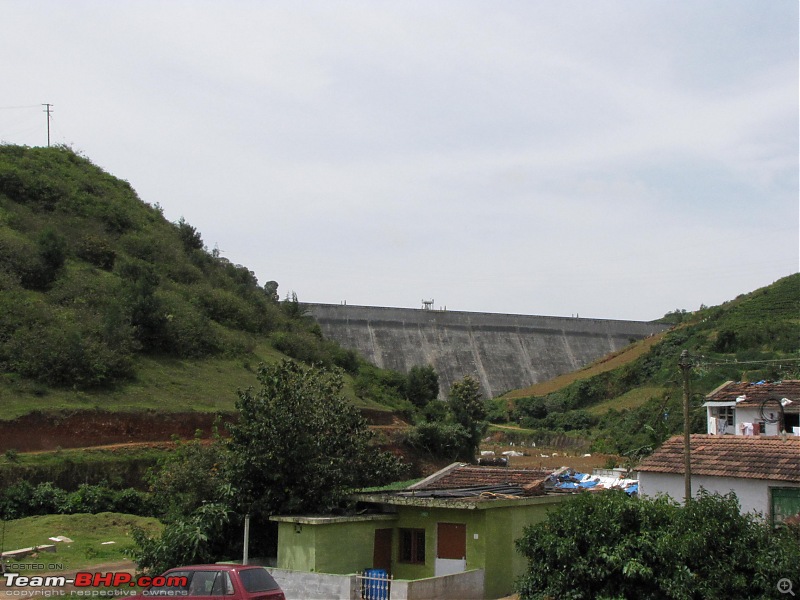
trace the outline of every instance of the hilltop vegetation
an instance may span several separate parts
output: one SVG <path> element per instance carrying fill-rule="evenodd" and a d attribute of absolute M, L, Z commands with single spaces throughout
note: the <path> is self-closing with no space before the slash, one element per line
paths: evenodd
<path fill-rule="evenodd" d="M 561 380 L 561 385 L 542 385 L 510 394 L 508 398 L 495 401 L 491 415 L 494 422 L 514 421 L 536 432 L 559 431 L 591 440 L 595 451 L 639 456 L 650 452 L 670 435 L 682 431 L 682 379 L 677 364 L 681 350 L 688 349 L 694 362 L 691 376 L 693 432 L 705 432 L 703 396 L 727 380 L 740 381 L 776 380 L 800 377 L 800 274 L 795 274 L 717 307 L 704 307 L 693 313 L 678 310 L 665 316 L 677 324 L 669 331 L 654 339 L 639 343 L 610 361 L 616 367 L 609 369 L 601 362 Z M 623 355 L 630 359 L 626 362 L 619 360 Z"/>
<path fill-rule="evenodd" d="M 28 400 L 37 407 L 86 407 L 86 400 L 133 408 L 141 400 L 148 409 L 154 397 L 160 410 L 169 409 L 173 395 L 181 408 L 233 406 L 236 388 L 254 384 L 257 364 L 289 356 L 305 362 L 338 367 L 355 376 L 364 366 L 355 353 L 323 339 L 318 326 L 305 315 L 294 293 L 280 301 L 275 280 L 260 285 L 253 272 L 207 249 L 200 233 L 182 218 L 175 224 L 165 220 L 161 208 L 141 201 L 129 183 L 110 175 L 67 147 L 41 148 L 0 146 L 0 401 L 14 401 L 14 415 L 23 414 Z M 359 388 L 360 404 L 378 406 L 370 398 L 384 396 L 378 384 Z M 169 382 L 179 381 L 177 388 L 192 388 L 191 399 Z M 350 379 L 346 387 L 351 399 L 356 399 Z M 228 397 L 221 402 L 220 381 L 225 387 Z M 192 382 L 186 383 L 185 370 L 192 370 Z"/>

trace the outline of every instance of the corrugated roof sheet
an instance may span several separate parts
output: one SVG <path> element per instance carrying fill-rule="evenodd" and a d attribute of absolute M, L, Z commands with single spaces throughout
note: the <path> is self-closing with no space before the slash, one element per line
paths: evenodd
<path fill-rule="evenodd" d="M 796 482 L 800 483 L 800 437 L 789 436 L 785 441 L 779 437 L 725 436 L 701 435 L 697 434 L 690 437 L 692 475 L 701 475 Z M 683 437 L 679 435 L 669 439 L 649 457 L 643 460 L 638 467 L 638 471 L 684 474 Z"/>

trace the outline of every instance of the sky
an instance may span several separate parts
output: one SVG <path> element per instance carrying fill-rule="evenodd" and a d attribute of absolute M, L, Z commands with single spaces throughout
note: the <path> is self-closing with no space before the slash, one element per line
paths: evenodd
<path fill-rule="evenodd" d="M 278 281 L 281 298 L 294 291 L 301 301 L 419 308 L 424 299 L 449 310 L 640 320 L 653 320 L 672 310 L 717 305 L 798 271 L 800 255 L 798 193 L 798 3 L 794 0 L 469 1 L 294 1 L 2 0 L 0 42 L 0 143 L 47 145 L 47 119 L 42 103 L 51 103 L 51 144 L 66 144 L 112 174 L 130 182 L 144 202 L 160 205 L 169 221 L 184 219 L 199 230 L 208 248 L 253 271 L 261 282 Z"/>

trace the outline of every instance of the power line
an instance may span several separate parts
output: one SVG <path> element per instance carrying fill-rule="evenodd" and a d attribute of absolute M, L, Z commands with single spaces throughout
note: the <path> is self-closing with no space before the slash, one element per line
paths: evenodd
<path fill-rule="evenodd" d="M 735 359 L 731 360 L 714 362 L 707 362 L 701 361 L 697 364 L 704 366 L 715 366 L 745 364 L 781 364 L 789 362 L 800 362 L 800 358 L 786 358 L 782 359 L 756 360 L 739 360 Z"/>
<path fill-rule="evenodd" d="M 12 106 L 0 107 L 0 110 L 23 109 L 34 108 L 37 108 L 41 105 L 25 105 L 21 106 Z"/>

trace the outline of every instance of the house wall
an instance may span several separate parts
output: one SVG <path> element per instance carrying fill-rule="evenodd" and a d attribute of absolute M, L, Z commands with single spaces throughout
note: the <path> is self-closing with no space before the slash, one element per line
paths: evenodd
<path fill-rule="evenodd" d="M 397 579 L 417 579 L 433 577 L 435 575 L 434 566 L 437 549 L 437 524 L 441 522 L 448 523 L 462 523 L 466 525 L 466 570 L 483 568 L 485 554 L 484 511 L 472 510 L 417 507 L 398 507 L 398 520 L 395 524 L 396 527 L 392 552 L 393 574 Z M 399 536 L 398 532 L 400 528 L 425 529 L 425 564 L 416 564 L 402 563 L 398 561 L 399 549 Z"/>
<path fill-rule="evenodd" d="M 763 421 L 760 412 L 760 407 L 742 407 L 736 406 L 734 412 L 734 424 L 726 429 L 725 435 L 741 435 L 742 431 L 739 426 L 744 423 L 759 423 Z M 769 436 L 780 435 L 779 427 L 777 422 L 773 423 L 765 422 L 764 427 L 760 434 Z M 719 416 L 719 407 L 708 407 L 707 412 L 708 419 Z M 773 415 L 771 418 L 777 418 L 777 412 L 774 408 L 772 411 L 767 410 L 767 416 Z M 710 422 L 708 432 L 711 433 L 710 426 Z"/>
<path fill-rule="evenodd" d="M 509 501 L 498 501 L 480 509 L 459 507 L 443 508 L 416 506 L 397 506 L 397 515 L 391 520 L 321 523 L 279 522 L 278 539 L 278 569 L 285 571 L 336 574 L 350 574 L 372 567 L 375 529 L 393 528 L 392 555 L 392 574 L 396 581 L 434 578 L 437 552 L 438 523 L 458 523 L 466 525 L 466 571 L 480 571 L 485 587 L 486 598 L 504 597 L 512 592 L 515 579 L 524 573 L 526 566 L 524 558 L 516 552 L 514 541 L 522 536 L 525 526 L 545 520 L 547 511 L 573 496 L 564 494 L 537 498 L 530 505 Z M 398 561 L 400 540 L 399 530 L 404 528 L 425 530 L 425 564 L 402 563 Z M 292 575 L 292 582 L 300 576 L 300 582 L 306 582 L 300 575 Z M 415 594 L 426 588 L 412 586 Z M 457 577 L 450 586 L 466 580 Z M 443 581 L 438 578 L 434 585 L 444 585 Z"/>
<path fill-rule="evenodd" d="M 701 487 L 708 491 L 724 494 L 734 491 L 740 503 L 741 512 L 761 512 L 765 517 L 769 517 L 770 507 L 770 501 L 769 488 L 774 487 L 800 487 L 800 483 L 795 483 L 780 481 L 706 476 L 698 476 L 692 475 L 692 489 L 694 496 Z M 673 474 L 646 472 L 639 472 L 639 493 L 643 496 L 654 496 L 658 494 L 667 494 L 677 501 L 682 502 L 684 497 L 684 474 Z"/>
<path fill-rule="evenodd" d="M 336 574 L 345 574 L 357 572 L 372 567 L 374 539 L 374 531 L 379 528 L 392 527 L 393 523 L 384 521 L 363 521 L 312 525 L 283 522 L 279 523 L 278 536 L 278 565 L 281 569 Z"/>
<path fill-rule="evenodd" d="M 487 598 L 495 598 L 511 594 L 515 580 L 524 573 L 527 567 L 527 561 L 516 549 L 514 541 L 522 537 L 525 527 L 545 520 L 548 510 L 573 497 L 569 495 L 551 497 L 554 502 L 526 506 L 497 508 L 486 511 L 486 546 L 487 550 L 485 558 L 486 581 L 485 585 Z"/>
<path fill-rule="evenodd" d="M 279 522 L 278 527 L 278 549 L 277 566 L 282 569 L 312 572 L 316 572 L 316 527 L 302 526 L 297 530 L 294 523 Z"/>

